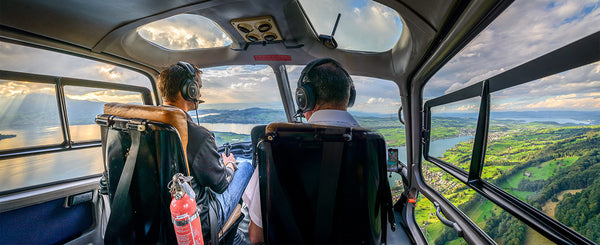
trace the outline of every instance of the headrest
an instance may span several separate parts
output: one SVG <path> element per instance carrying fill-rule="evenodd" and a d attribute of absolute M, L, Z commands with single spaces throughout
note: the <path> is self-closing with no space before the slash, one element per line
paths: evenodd
<path fill-rule="evenodd" d="M 348 128 L 346 127 L 331 126 L 314 124 L 304 123 L 293 123 L 279 122 L 275 122 L 267 125 L 265 132 L 267 134 L 273 132 L 274 132 L 278 129 L 282 128 L 289 129 L 306 129 L 325 128 Z M 370 130 L 360 127 L 352 127 L 352 130 L 369 131 L 371 131 Z"/>
<path fill-rule="evenodd" d="M 168 124 L 174 127 L 177 131 L 181 140 L 183 150 L 187 165 L 187 154 L 186 150 L 188 141 L 187 118 L 186 113 L 182 110 L 176 107 L 141 105 L 114 103 L 108 103 L 104 105 L 104 114 L 112 115 L 124 118 L 133 118 L 146 119 L 152 121 Z"/>

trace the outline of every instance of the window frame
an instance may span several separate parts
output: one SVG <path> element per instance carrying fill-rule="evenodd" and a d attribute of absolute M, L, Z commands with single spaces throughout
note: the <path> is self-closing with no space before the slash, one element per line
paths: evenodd
<path fill-rule="evenodd" d="M 106 89 L 112 89 L 132 92 L 136 92 L 141 94 L 143 104 L 152 105 L 153 102 L 150 90 L 145 87 L 139 86 L 82 79 L 45 75 L 30 73 L 0 70 L 0 79 L 4 80 L 25 81 L 35 83 L 51 84 L 55 86 L 55 94 L 57 101 L 57 107 L 63 139 L 62 143 L 56 144 L 26 147 L 4 150 L 0 151 L 0 159 L 25 156 L 52 152 L 79 149 L 90 147 L 97 147 L 101 146 L 101 141 L 97 140 L 80 142 L 73 142 L 71 139 L 65 97 L 64 86 L 73 86 Z"/>
<path fill-rule="evenodd" d="M 539 210 L 481 178 L 485 155 L 490 118 L 490 94 L 494 92 L 508 88 L 599 61 L 600 57 L 600 31 L 579 40 L 497 75 L 446 95 L 441 96 L 425 102 L 423 111 L 424 121 L 422 138 L 423 152 L 423 157 L 466 185 L 519 219 L 538 232 L 554 242 L 560 243 L 593 244 L 593 242 L 560 222 L 548 216 Z M 463 170 L 438 158 L 429 155 L 431 124 L 431 108 L 475 97 L 481 97 L 478 119 L 469 172 Z"/>

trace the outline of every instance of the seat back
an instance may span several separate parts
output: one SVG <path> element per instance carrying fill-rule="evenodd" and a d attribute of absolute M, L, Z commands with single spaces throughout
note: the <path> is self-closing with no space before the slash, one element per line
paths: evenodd
<path fill-rule="evenodd" d="M 363 129 L 322 126 L 306 124 L 272 123 L 267 126 L 265 136 L 257 149 L 260 174 L 261 200 L 265 241 L 269 243 L 365 243 L 369 244 L 384 242 L 386 229 L 386 218 L 391 204 L 386 197 L 390 195 L 389 185 L 386 176 L 386 160 L 385 141 L 380 134 Z"/>
<path fill-rule="evenodd" d="M 255 168 L 256 168 L 258 160 L 258 156 L 259 152 L 256 148 L 260 140 L 264 138 L 266 126 L 268 125 L 257 125 L 252 128 L 251 133 L 251 137 L 252 163 Z"/>
<path fill-rule="evenodd" d="M 175 173 L 189 174 L 185 151 L 187 143 L 187 126 L 185 113 L 178 108 L 110 103 L 105 105 L 104 114 L 96 117 L 96 121 L 101 127 L 102 143 L 107 181 L 107 186 L 111 209 L 111 215 L 108 222 L 106 233 L 105 242 L 110 243 L 172 243 L 176 242 L 170 216 L 169 206 L 171 198 L 167 185 Z"/>

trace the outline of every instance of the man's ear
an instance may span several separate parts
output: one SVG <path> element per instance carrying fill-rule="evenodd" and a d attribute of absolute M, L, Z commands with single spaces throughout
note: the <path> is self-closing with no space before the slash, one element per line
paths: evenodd
<path fill-rule="evenodd" d="M 315 110 L 311 110 L 313 111 L 308 111 L 304 112 L 304 116 L 308 121 L 312 115 L 313 114 Z"/>

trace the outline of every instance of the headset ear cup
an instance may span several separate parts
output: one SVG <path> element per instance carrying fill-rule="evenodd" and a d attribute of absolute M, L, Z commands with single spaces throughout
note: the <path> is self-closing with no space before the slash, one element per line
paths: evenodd
<path fill-rule="evenodd" d="M 191 79 L 187 79 L 182 82 L 181 89 L 181 93 L 183 98 L 187 101 L 193 101 L 197 99 L 198 91 L 199 89 L 197 84 Z"/>
<path fill-rule="evenodd" d="M 190 99 L 190 101 L 194 101 L 198 99 L 198 96 L 199 88 L 196 82 L 192 80 L 189 81 L 191 81 L 189 86 L 188 87 L 188 95 Z"/>
<path fill-rule="evenodd" d="M 351 85 L 350 90 L 350 94 L 348 103 L 348 107 L 352 107 L 355 101 L 356 97 L 356 91 L 354 85 Z"/>
<path fill-rule="evenodd" d="M 304 112 L 313 110 L 316 103 L 316 98 L 313 90 L 311 85 L 309 84 L 302 84 L 301 86 L 296 89 L 296 101 L 299 109 Z"/>
<path fill-rule="evenodd" d="M 186 62 L 180 61 L 176 64 L 187 71 L 187 76 L 182 81 L 180 85 L 180 91 L 183 98 L 187 101 L 197 101 L 199 92 L 199 85 L 196 83 L 195 78 L 197 70 L 195 67 Z"/>

